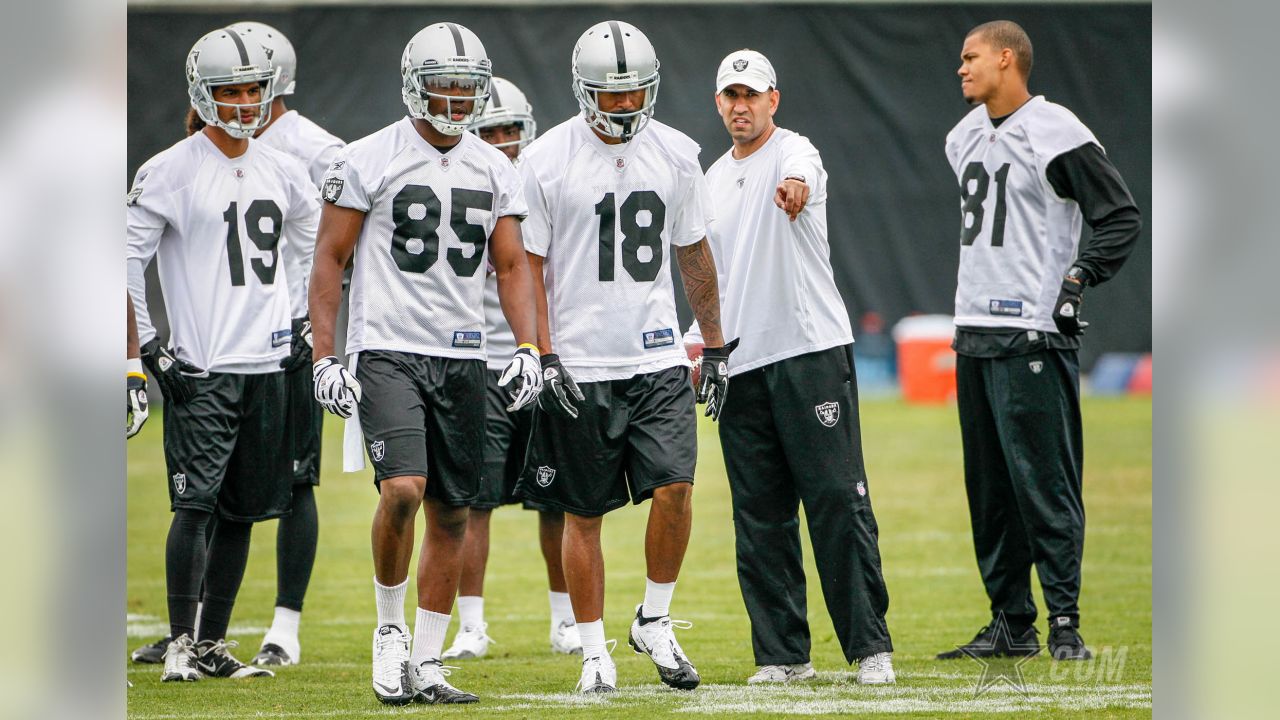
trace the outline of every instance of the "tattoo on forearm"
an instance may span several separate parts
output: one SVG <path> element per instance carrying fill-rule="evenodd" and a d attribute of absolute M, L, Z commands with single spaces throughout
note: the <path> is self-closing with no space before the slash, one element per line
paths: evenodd
<path fill-rule="evenodd" d="M 709 245 L 705 239 L 691 245 L 676 248 L 677 258 L 685 288 L 686 294 L 696 319 L 705 336 L 710 328 L 714 335 L 720 335 L 720 312 L 716 269 Z"/>

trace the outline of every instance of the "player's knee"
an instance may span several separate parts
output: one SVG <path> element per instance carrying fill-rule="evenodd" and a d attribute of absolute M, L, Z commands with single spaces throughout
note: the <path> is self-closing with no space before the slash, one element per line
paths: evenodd
<path fill-rule="evenodd" d="M 667 510 L 685 511 L 690 507 L 693 487 L 691 482 L 678 482 L 665 485 L 655 489 L 653 493 L 653 503 L 662 505 Z"/>
<path fill-rule="evenodd" d="M 410 477 L 399 477 L 385 480 L 380 483 L 380 499 L 379 503 L 382 511 L 394 519 L 401 521 L 411 519 L 417 511 L 422 501 L 423 493 L 423 488 Z"/>
<path fill-rule="evenodd" d="M 444 535 L 452 539 L 460 540 L 465 536 L 470 515 L 469 508 L 448 506 L 441 504 L 436 504 L 431 514 L 432 533 Z"/>

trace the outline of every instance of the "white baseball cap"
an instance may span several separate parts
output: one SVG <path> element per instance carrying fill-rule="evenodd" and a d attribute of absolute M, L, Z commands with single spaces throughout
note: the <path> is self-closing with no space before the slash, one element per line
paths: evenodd
<path fill-rule="evenodd" d="M 763 92 L 776 86 L 776 74 L 769 60 L 758 51 L 743 49 L 731 53 L 722 60 L 717 73 L 716 92 L 720 93 L 727 87 L 734 84 L 743 84 L 759 92 Z"/>

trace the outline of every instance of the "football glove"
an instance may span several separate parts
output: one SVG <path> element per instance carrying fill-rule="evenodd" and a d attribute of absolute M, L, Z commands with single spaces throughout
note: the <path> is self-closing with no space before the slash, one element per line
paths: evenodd
<path fill-rule="evenodd" d="M 508 393 L 513 402 L 505 408 L 509 412 L 516 412 L 533 402 L 539 395 L 543 387 L 543 371 L 539 357 L 531 347 L 520 347 L 500 377 L 498 383 L 499 387 L 509 386 Z"/>
<path fill-rule="evenodd" d="M 137 434 L 145 423 L 148 417 L 148 401 L 146 391 L 146 378 L 142 371 L 141 360 L 133 359 L 130 364 L 137 363 L 127 371 L 127 403 L 126 418 L 127 424 L 126 437 L 130 438 Z"/>
<path fill-rule="evenodd" d="M 1052 318 L 1059 332 L 1067 336 L 1077 336 L 1083 334 L 1089 324 L 1080 318 L 1083 291 L 1085 286 L 1085 279 L 1082 269 L 1073 266 L 1068 272 L 1064 278 L 1060 292 L 1055 304 Z"/>
<path fill-rule="evenodd" d="M 287 373 L 292 374 L 302 369 L 310 359 L 312 355 L 312 332 L 310 319 L 306 316 L 291 320 L 291 348 L 290 355 L 280 362 L 280 366 Z"/>
<path fill-rule="evenodd" d="M 561 363 L 557 354 L 543 354 L 540 359 L 544 379 L 543 390 L 538 397 L 539 406 L 550 414 L 577 419 L 578 411 L 570 399 L 582 402 L 586 398 Z"/>
<path fill-rule="evenodd" d="M 738 346 L 739 340 L 735 339 L 721 347 L 704 347 L 700 364 L 700 381 L 697 388 L 697 402 L 706 404 L 704 415 L 717 422 L 726 399 L 729 382 L 728 361 L 731 352 Z"/>
<path fill-rule="evenodd" d="M 141 347 L 141 355 L 143 362 L 159 385 L 165 400 L 178 404 L 188 401 L 196 394 L 197 388 L 193 378 L 207 376 L 207 372 L 187 361 L 177 358 L 172 351 L 162 345 L 157 338 L 153 339 Z"/>
<path fill-rule="evenodd" d="M 327 356 L 313 364 L 314 396 L 318 403 L 327 411 L 345 419 L 352 417 L 362 396 L 361 383 L 333 356 Z"/>

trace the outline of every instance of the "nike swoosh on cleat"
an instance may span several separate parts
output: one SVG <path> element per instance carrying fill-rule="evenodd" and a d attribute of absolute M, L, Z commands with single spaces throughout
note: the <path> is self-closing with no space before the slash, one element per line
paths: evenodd
<path fill-rule="evenodd" d="M 392 687 L 384 685 L 375 681 L 373 685 L 385 695 L 397 696 L 401 694 L 400 688 Z"/>

